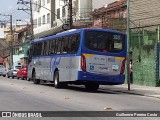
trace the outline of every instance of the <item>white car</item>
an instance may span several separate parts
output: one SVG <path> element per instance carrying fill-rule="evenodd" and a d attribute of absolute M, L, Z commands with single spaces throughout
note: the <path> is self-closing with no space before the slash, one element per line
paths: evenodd
<path fill-rule="evenodd" d="M 1 76 L 5 77 L 8 71 L 3 65 L 0 65 L 0 76 Z"/>
<path fill-rule="evenodd" d="M 14 80 L 14 77 L 17 77 L 17 73 L 22 66 L 20 65 L 16 65 L 18 66 L 12 66 L 8 72 L 7 71 L 7 76 L 9 79 L 11 76 Z"/>

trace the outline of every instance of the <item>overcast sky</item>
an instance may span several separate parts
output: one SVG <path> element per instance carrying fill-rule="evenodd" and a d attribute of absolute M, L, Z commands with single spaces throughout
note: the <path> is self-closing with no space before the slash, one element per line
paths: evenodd
<path fill-rule="evenodd" d="M 93 0 L 93 7 L 94 9 L 102 7 L 106 4 L 116 1 L 117 0 Z"/>
<path fill-rule="evenodd" d="M 23 6 L 17 5 L 18 0 L 0 0 L 0 13 L 3 14 L 12 14 L 13 16 L 13 20 L 16 19 L 22 19 L 29 18 L 29 15 L 23 11 L 17 10 L 19 6 L 19 8 L 25 7 Z M 5 20 L 9 18 L 0 16 L 0 20 Z"/>

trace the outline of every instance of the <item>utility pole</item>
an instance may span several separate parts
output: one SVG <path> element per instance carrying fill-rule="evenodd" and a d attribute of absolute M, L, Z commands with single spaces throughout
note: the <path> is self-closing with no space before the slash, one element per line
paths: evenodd
<path fill-rule="evenodd" d="M 127 76 L 128 90 L 130 90 L 130 0 L 127 0 Z"/>
<path fill-rule="evenodd" d="M 11 36 L 11 40 L 10 45 L 11 49 L 10 54 L 11 66 L 13 65 L 13 34 L 12 21 L 12 15 L 10 15 L 10 30 L 11 34 L 10 32 Z"/>
<path fill-rule="evenodd" d="M 70 19 L 69 24 L 69 28 L 72 29 L 73 23 L 72 10 L 73 9 L 72 6 L 72 0 L 69 0 L 69 21 Z"/>
<path fill-rule="evenodd" d="M 32 5 L 32 0 L 30 0 L 30 11 L 31 19 L 30 17 L 31 21 L 30 19 L 31 25 L 31 38 L 34 39 L 34 35 L 33 26 L 33 18 Z"/>
<path fill-rule="evenodd" d="M 33 26 L 33 16 L 32 3 L 33 5 L 32 0 L 30 0 L 30 2 L 25 1 L 21 0 L 18 0 L 17 4 L 19 4 L 19 3 L 24 5 L 28 7 L 26 9 L 22 8 L 20 9 L 19 7 L 18 10 L 22 10 L 26 12 L 26 13 L 30 15 L 31 29 L 31 39 L 34 39 L 34 35 Z M 29 10 L 30 12 L 30 13 L 25 11 Z M 26 5 L 29 4 L 29 6 Z"/>

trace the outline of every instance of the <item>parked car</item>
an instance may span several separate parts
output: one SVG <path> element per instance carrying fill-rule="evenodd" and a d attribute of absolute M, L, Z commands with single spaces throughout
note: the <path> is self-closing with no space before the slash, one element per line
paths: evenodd
<path fill-rule="evenodd" d="M 21 67 L 21 65 L 18 65 L 11 67 L 9 71 L 7 72 L 7 76 L 8 78 L 12 77 L 14 80 L 14 77 L 17 77 L 17 73 L 18 71 Z"/>
<path fill-rule="evenodd" d="M 17 72 L 17 79 L 21 78 L 23 81 L 23 79 L 27 79 L 27 65 L 23 65 L 21 69 Z"/>
<path fill-rule="evenodd" d="M 0 65 L 0 76 L 1 76 L 5 77 L 7 73 L 7 69 L 2 65 Z"/>

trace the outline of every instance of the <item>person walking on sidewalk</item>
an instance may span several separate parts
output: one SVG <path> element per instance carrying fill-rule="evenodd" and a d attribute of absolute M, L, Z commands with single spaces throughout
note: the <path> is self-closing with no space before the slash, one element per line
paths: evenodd
<path fill-rule="evenodd" d="M 130 83 L 133 84 L 133 65 L 132 54 L 132 50 L 130 53 Z"/>

